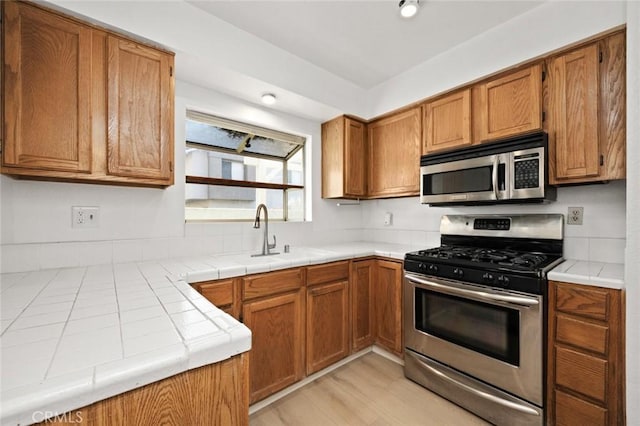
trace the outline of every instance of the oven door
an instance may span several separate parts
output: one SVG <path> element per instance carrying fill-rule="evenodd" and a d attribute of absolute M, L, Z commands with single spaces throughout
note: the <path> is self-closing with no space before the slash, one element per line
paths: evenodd
<path fill-rule="evenodd" d="M 524 294 L 413 274 L 406 272 L 404 289 L 405 313 L 405 345 L 409 349 L 542 407 L 543 403 L 543 296 Z"/>
<path fill-rule="evenodd" d="M 420 201 L 424 204 L 453 203 L 460 203 L 480 201 L 494 201 L 507 199 L 509 195 L 508 174 L 510 170 L 509 163 L 509 153 L 505 153 L 421 166 L 421 194 Z"/>

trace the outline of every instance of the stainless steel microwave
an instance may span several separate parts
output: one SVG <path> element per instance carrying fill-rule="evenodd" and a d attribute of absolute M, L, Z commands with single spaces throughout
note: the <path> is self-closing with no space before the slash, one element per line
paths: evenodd
<path fill-rule="evenodd" d="M 548 141 L 546 133 L 540 132 L 480 145 L 456 151 L 426 155 L 421 157 L 420 201 L 424 204 L 435 205 L 473 205 L 484 204 L 546 202 L 556 200 L 556 189 L 548 185 Z"/>

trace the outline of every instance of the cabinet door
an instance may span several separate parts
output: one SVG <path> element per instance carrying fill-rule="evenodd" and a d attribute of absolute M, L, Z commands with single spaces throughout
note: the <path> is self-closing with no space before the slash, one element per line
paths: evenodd
<path fill-rule="evenodd" d="M 353 262 L 351 281 L 352 309 L 352 339 L 354 352 L 360 350 L 372 345 L 374 341 L 374 322 L 373 295 L 374 269 L 375 261 L 371 260 Z"/>
<path fill-rule="evenodd" d="M 173 158 L 173 81 L 172 72 L 173 58 L 169 54 L 110 35 L 108 39 L 108 151 L 107 168 L 108 174 L 136 178 L 162 180 L 172 184 L 173 180 L 172 164 Z"/>
<path fill-rule="evenodd" d="M 368 129 L 369 169 L 369 195 L 373 197 L 400 196 L 419 195 L 419 166 L 420 162 L 422 126 L 421 107 L 418 107 L 377 121 L 370 124 Z"/>
<path fill-rule="evenodd" d="M 345 180 L 344 139 L 345 133 L 345 117 L 341 116 L 322 124 L 321 128 L 322 148 L 321 158 L 322 180 L 322 198 L 340 198 L 344 196 Z"/>
<path fill-rule="evenodd" d="M 480 111 L 480 140 L 485 141 L 505 137 L 529 131 L 541 129 L 542 79 L 541 65 L 537 64 L 526 69 L 514 72 L 483 84 L 480 87 L 481 106 Z"/>
<path fill-rule="evenodd" d="M 558 181 L 569 178 L 597 176 L 600 171 L 600 150 L 598 128 L 598 113 L 599 51 L 598 44 L 594 43 L 586 47 L 552 59 L 549 68 L 549 91 L 550 103 L 552 142 L 555 146 L 555 177 Z"/>
<path fill-rule="evenodd" d="M 322 198 L 356 198 L 365 197 L 367 188 L 366 181 L 366 127 L 364 123 L 342 116 L 322 124 Z"/>
<path fill-rule="evenodd" d="M 379 260 L 376 265 L 375 296 L 375 309 L 376 343 L 380 344 L 398 355 L 402 355 L 402 264 L 395 262 Z"/>
<path fill-rule="evenodd" d="M 347 356 L 349 352 L 349 314 L 348 280 L 315 286 L 307 290 L 307 319 L 307 339 L 306 366 L 307 374 L 311 374 L 328 366 Z"/>
<path fill-rule="evenodd" d="M 424 110 L 424 127 L 423 154 L 430 153 L 436 151 L 462 147 L 472 144 L 471 133 L 471 90 L 467 89 L 452 94 L 426 104 Z"/>
<path fill-rule="evenodd" d="M 345 178 L 344 185 L 344 194 L 354 197 L 364 197 L 366 193 L 366 170 L 365 166 L 366 152 L 365 125 L 360 122 L 347 118 L 345 120 L 345 138 L 344 161 Z"/>
<path fill-rule="evenodd" d="M 260 400 L 294 383 L 302 378 L 304 373 L 303 368 L 304 333 L 303 290 L 297 292 L 272 297 L 265 299 L 244 304 L 243 309 L 244 324 L 252 331 L 252 348 L 250 352 L 250 404 Z"/>
<path fill-rule="evenodd" d="M 91 32 L 90 28 L 23 3 L 4 2 L 3 25 L 4 41 L 3 45 L 4 129 L 3 165 L 42 170 L 77 172 L 91 172 Z"/>

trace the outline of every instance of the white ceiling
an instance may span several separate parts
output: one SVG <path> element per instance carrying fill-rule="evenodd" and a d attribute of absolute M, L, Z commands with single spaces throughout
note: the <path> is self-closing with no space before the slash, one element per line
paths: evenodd
<path fill-rule="evenodd" d="M 327 1 L 199 1 L 187 0 L 190 4 L 312 64 L 326 71 L 367 90 L 437 55 L 527 11 L 543 3 L 539 1 L 433 1 L 422 0 L 420 10 L 414 18 L 407 20 L 399 17 L 397 1 Z M 246 63 L 247 67 L 259 67 L 260 63 Z"/>

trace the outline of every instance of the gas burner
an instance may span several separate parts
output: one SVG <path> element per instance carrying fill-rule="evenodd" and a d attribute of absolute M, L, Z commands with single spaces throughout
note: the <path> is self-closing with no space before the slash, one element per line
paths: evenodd
<path fill-rule="evenodd" d="M 441 260 L 456 261 L 467 261 L 479 264 L 490 264 L 516 268 L 520 270 L 527 269 L 534 269 L 547 261 L 547 256 L 537 253 L 529 253 L 508 249 L 495 249 L 461 246 L 442 246 L 436 248 L 415 252 L 414 255 L 433 261 Z"/>

